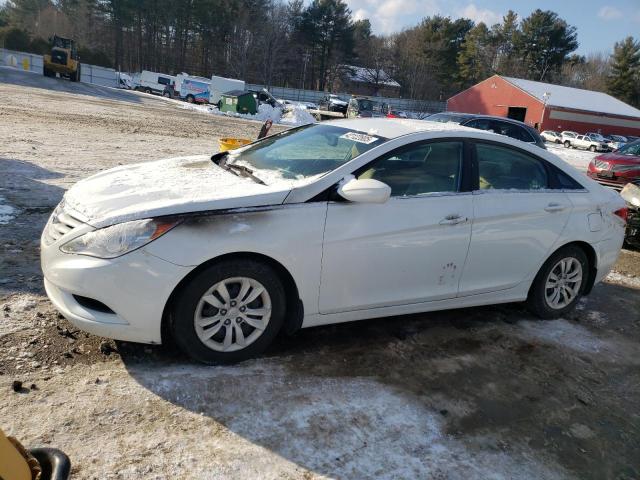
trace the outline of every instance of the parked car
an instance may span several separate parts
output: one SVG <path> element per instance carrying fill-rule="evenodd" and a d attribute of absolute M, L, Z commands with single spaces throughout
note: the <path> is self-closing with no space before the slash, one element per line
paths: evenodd
<path fill-rule="evenodd" d="M 604 185 L 616 188 L 621 189 L 628 183 L 640 180 L 640 140 L 626 144 L 618 150 L 613 152 L 603 154 L 595 157 L 589 164 L 587 173 L 589 177 Z"/>
<path fill-rule="evenodd" d="M 560 144 L 562 143 L 562 138 L 560 133 L 553 131 L 549 130 L 545 130 L 540 133 L 541 136 L 545 141 L 553 143 Z"/>
<path fill-rule="evenodd" d="M 562 131 L 560 135 L 561 135 L 561 139 L 563 144 L 567 148 L 571 147 L 571 142 L 579 135 L 577 132 L 569 131 Z"/>
<path fill-rule="evenodd" d="M 436 122 L 458 124 L 472 128 L 489 131 L 510 137 L 527 143 L 534 144 L 541 148 L 546 149 L 544 141 L 538 132 L 532 127 L 522 122 L 502 117 L 469 114 L 454 112 L 441 112 L 429 116 L 424 120 Z"/>
<path fill-rule="evenodd" d="M 68 190 L 47 223 L 42 236 L 41 254 L 46 290 L 55 307 L 79 328 L 98 335 L 134 342 L 159 343 L 174 340 L 191 358 L 208 363 L 239 361 L 260 353 L 281 331 L 354 320 L 489 304 L 526 301 L 530 309 L 543 319 L 564 316 L 615 264 L 623 241 L 625 204 L 619 194 L 599 185 L 550 152 L 505 136 L 420 121 L 371 118 L 318 123 L 284 131 L 235 150 L 207 156 L 165 160 L 117 167 L 83 180 Z"/>
<path fill-rule="evenodd" d="M 609 147 L 612 151 L 620 148 L 630 141 L 626 137 L 612 134 L 613 135 L 608 135 L 604 136 L 606 142 Z"/>
<path fill-rule="evenodd" d="M 347 117 L 351 118 L 385 117 L 388 106 L 384 103 L 365 97 L 354 97 L 350 99 L 347 110 Z"/>
<path fill-rule="evenodd" d="M 151 93 L 159 95 L 163 95 L 166 90 L 166 87 L 174 87 L 176 78 L 174 76 L 158 73 L 147 71 L 142 71 L 136 81 L 135 90 L 142 91 L 146 93 Z"/>
<path fill-rule="evenodd" d="M 407 112 L 390 108 L 387 111 L 386 117 L 389 118 L 409 118 L 409 116 Z"/>
<path fill-rule="evenodd" d="M 570 147 L 578 149 L 583 149 L 588 150 L 594 152 L 598 151 L 601 152 L 606 152 L 610 150 L 607 144 L 603 141 L 598 141 L 593 139 L 586 135 L 578 135 L 571 140 L 565 140 L 565 148 L 568 142 L 570 143 Z"/>
<path fill-rule="evenodd" d="M 598 143 L 603 144 L 605 149 L 601 151 L 609 151 L 613 150 L 612 145 L 613 140 L 601 134 L 592 132 L 589 132 L 584 135 L 594 142 Z"/>
<path fill-rule="evenodd" d="M 318 103 L 319 110 L 334 112 L 339 112 L 346 116 L 347 113 L 348 103 L 344 101 L 334 94 L 329 94 L 324 97 Z"/>

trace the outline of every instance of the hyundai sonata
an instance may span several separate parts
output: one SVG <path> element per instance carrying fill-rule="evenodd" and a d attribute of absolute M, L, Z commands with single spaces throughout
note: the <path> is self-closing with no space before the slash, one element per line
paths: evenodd
<path fill-rule="evenodd" d="M 235 362 L 261 352 L 279 332 L 339 322 L 460 307 L 523 301 L 542 319 L 564 315 L 605 276 L 616 261 L 623 239 L 626 210 L 622 198 L 581 174 L 547 151 L 504 136 L 449 124 L 393 119 L 360 119 L 309 125 L 273 135 L 237 150 L 206 157 L 181 158 L 118 167 L 83 180 L 70 189 L 52 215 L 42 235 L 42 263 L 47 293 L 57 309 L 80 328 L 109 338 L 158 344 L 172 338 L 189 356 L 206 363 Z"/>

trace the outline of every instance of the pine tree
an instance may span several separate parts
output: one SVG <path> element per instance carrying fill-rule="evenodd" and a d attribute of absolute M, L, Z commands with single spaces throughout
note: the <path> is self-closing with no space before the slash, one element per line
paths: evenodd
<path fill-rule="evenodd" d="M 614 51 L 611 58 L 611 72 L 608 78 L 607 85 L 609 93 L 623 101 L 636 106 L 640 106 L 640 42 L 634 41 L 633 37 L 629 36 L 622 41 L 615 44 Z"/>

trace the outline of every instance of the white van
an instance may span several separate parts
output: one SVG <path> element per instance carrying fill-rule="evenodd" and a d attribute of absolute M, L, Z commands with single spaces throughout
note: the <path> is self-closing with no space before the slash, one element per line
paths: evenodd
<path fill-rule="evenodd" d="M 184 100 L 185 100 L 184 96 L 181 93 L 183 82 L 187 79 L 205 83 L 210 83 L 210 79 L 203 77 L 190 75 L 184 72 L 176 75 L 175 86 L 174 88 L 177 95 Z"/>
<path fill-rule="evenodd" d="M 221 94 L 234 90 L 238 90 L 245 91 L 245 82 L 241 80 L 225 78 L 213 75 L 210 81 L 210 94 L 209 103 L 217 105 L 221 98 Z"/>
<path fill-rule="evenodd" d="M 167 96 L 172 96 L 175 83 L 177 77 L 169 75 L 147 71 L 142 71 L 135 87 L 135 90 Z"/>

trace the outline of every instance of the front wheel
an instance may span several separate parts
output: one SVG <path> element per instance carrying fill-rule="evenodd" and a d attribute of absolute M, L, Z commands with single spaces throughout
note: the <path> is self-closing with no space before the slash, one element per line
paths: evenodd
<path fill-rule="evenodd" d="M 559 318 L 574 308 L 580 297 L 588 278 L 589 267 L 586 255 L 581 248 L 574 246 L 567 246 L 554 253 L 545 263 L 538 273 L 531 287 L 527 301 L 527 305 L 531 311 L 541 318 L 546 319 Z"/>
<path fill-rule="evenodd" d="M 226 364 L 239 362 L 258 355 L 271 343 L 282 327 L 286 308 L 284 287 L 278 275 L 267 265 L 251 260 L 240 259 L 219 263 L 206 268 L 193 278 L 177 297 L 172 310 L 171 328 L 175 341 L 182 351 L 197 361 L 209 364 Z"/>
<path fill-rule="evenodd" d="M 589 149 L 591 152 L 595 152 L 596 151 L 596 147 L 592 145 L 592 146 L 589 147 Z"/>
<path fill-rule="evenodd" d="M 564 147 L 567 148 L 569 148 L 571 145 L 569 141 L 565 141 L 564 143 Z"/>

